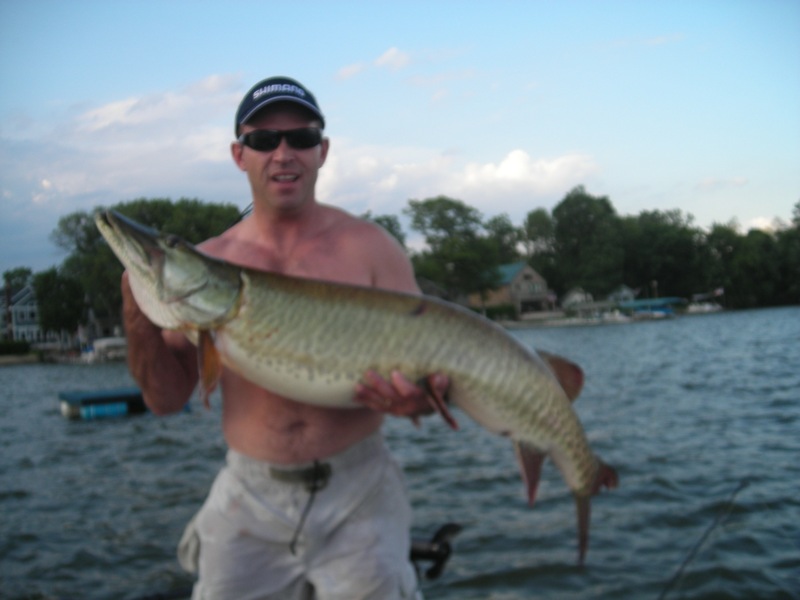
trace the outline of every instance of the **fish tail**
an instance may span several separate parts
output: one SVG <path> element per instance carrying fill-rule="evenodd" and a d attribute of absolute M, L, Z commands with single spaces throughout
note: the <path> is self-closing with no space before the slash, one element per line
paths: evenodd
<path fill-rule="evenodd" d="M 577 517 L 578 521 L 578 548 L 579 552 L 578 561 L 579 566 L 583 566 L 588 545 L 588 536 L 591 508 L 590 495 L 576 494 L 574 496 L 576 504 Z"/>

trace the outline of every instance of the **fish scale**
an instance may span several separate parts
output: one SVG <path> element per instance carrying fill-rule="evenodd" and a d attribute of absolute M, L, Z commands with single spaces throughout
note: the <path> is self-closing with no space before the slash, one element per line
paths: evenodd
<path fill-rule="evenodd" d="M 215 351 L 225 366 L 262 387 L 296 401 L 342 409 L 360 406 L 354 400 L 355 387 L 370 369 L 388 379 L 394 369 L 413 380 L 423 380 L 433 372 L 449 376 L 448 399 L 488 430 L 510 437 L 514 442 L 531 503 L 535 496 L 544 454 L 551 456 L 576 498 L 579 526 L 579 558 L 582 562 L 588 538 L 589 497 L 602 486 L 616 487 L 617 473 L 594 456 L 567 394 L 552 369 L 555 356 L 545 361 L 498 325 L 463 308 L 435 298 L 299 278 L 241 267 L 204 255 L 188 243 L 144 227 L 114 212 L 98 213 L 96 225 L 128 270 L 133 293 L 143 312 L 158 326 L 184 331 L 194 343 L 212 331 Z"/>

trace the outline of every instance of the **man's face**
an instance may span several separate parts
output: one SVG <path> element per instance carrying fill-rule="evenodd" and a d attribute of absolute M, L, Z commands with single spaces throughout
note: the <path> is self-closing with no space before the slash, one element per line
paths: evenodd
<path fill-rule="evenodd" d="M 279 213 L 290 213 L 298 210 L 314 200 L 315 188 L 319 168 L 325 163 L 330 141 L 326 137 L 315 147 L 304 149 L 292 148 L 284 137 L 276 149 L 269 151 L 258 151 L 237 142 L 232 143 L 232 155 L 239 168 L 246 172 L 252 189 L 254 202 Z M 320 123 L 302 108 L 280 104 L 261 111 L 240 129 L 240 134 L 262 129 L 282 131 L 310 127 L 319 127 Z"/>

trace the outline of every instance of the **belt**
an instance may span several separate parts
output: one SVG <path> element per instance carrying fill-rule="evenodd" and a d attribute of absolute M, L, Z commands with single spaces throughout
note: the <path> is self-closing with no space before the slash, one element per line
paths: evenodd
<path fill-rule="evenodd" d="M 285 483 L 296 484 L 302 484 L 310 491 L 318 491 L 326 487 L 332 473 L 332 466 L 328 463 L 321 463 L 315 460 L 313 465 L 306 468 L 286 470 L 273 467 L 269 468 L 270 476 L 274 479 Z"/>

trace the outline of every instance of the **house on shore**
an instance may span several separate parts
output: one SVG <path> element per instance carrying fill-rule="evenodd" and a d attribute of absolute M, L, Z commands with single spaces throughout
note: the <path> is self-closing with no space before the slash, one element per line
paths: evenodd
<path fill-rule="evenodd" d="M 28 284 L 12 294 L 10 290 L 3 289 L 0 293 L 0 339 L 6 339 L 16 341 L 23 341 L 33 344 L 57 344 L 68 341 L 69 336 L 59 335 L 53 332 L 44 332 L 39 325 L 39 310 L 32 284 Z"/>
<path fill-rule="evenodd" d="M 513 308 L 514 316 L 519 319 L 522 314 L 528 313 L 554 310 L 556 298 L 555 294 L 548 289 L 547 281 L 524 261 L 499 266 L 500 283 L 499 287 L 486 293 L 483 297 L 476 293 L 468 296 L 468 305 L 472 308 L 480 310 L 491 307 L 509 306 Z"/>

